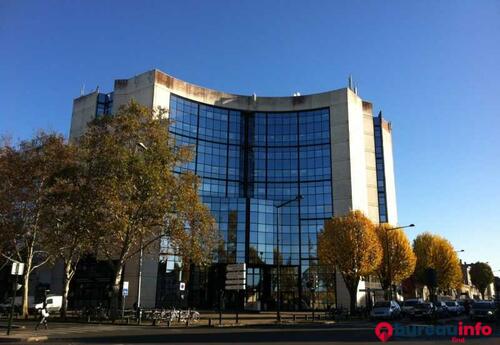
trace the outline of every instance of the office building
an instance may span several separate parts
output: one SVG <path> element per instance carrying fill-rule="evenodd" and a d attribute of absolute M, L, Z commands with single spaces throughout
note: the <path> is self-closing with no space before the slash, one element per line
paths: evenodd
<path fill-rule="evenodd" d="M 373 221 L 397 224 L 397 218 L 391 126 L 381 115 L 373 116 L 372 103 L 363 100 L 352 86 L 318 94 L 283 97 L 244 96 L 225 93 L 194 85 L 170 76 L 158 70 L 152 70 L 128 79 L 116 80 L 110 93 L 94 92 L 74 99 L 70 138 L 75 139 L 84 132 L 88 122 L 96 117 L 110 115 L 132 99 L 150 108 L 163 107 L 174 122 L 169 129 L 179 145 L 193 145 L 196 154 L 193 161 L 182 168 L 195 172 L 202 180 L 200 191 L 203 202 L 209 206 L 216 220 L 224 242 L 214 265 L 205 269 L 193 267 L 188 277 L 180 277 L 187 283 L 188 298 L 191 305 L 203 308 L 214 306 L 218 300 L 218 282 L 225 263 L 247 263 L 246 292 L 238 294 L 225 293 L 225 303 L 257 310 L 271 310 L 276 308 L 276 262 L 281 259 L 281 274 L 282 308 L 291 310 L 309 308 L 312 300 L 308 282 L 317 277 L 316 307 L 321 308 L 336 304 L 348 306 L 348 294 L 340 276 L 330 267 L 319 267 L 316 250 L 317 236 L 327 218 L 360 209 Z M 169 305 L 176 299 L 179 275 L 175 268 L 178 258 L 161 246 L 158 254 L 150 255 L 144 264 L 142 287 L 142 304 L 146 307 Z M 130 303 L 134 302 L 137 277 L 137 262 L 132 259 L 125 271 L 125 280 L 129 281 Z M 303 198 L 278 209 L 277 204 L 294 199 L 300 194 Z M 278 220 L 280 235 L 279 259 L 277 247 Z M 362 292 L 358 298 L 363 301 Z"/>

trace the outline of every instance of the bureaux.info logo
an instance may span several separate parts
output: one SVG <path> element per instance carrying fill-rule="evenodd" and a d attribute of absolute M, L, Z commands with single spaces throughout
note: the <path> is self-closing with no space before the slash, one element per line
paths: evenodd
<path fill-rule="evenodd" d="M 464 343 L 466 338 L 469 337 L 490 336 L 493 332 L 492 327 L 478 322 L 472 325 L 464 325 L 461 320 L 458 324 L 450 325 L 404 325 L 397 323 L 393 324 L 386 322 L 379 322 L 375 328 L 375 334 L 381 342 L 387 342 L 392 336 L 413 338 L 424 337 L 430 337 L 434 336 L 441 337 L 450 337 L 451 342 L 460 343 Z"/>

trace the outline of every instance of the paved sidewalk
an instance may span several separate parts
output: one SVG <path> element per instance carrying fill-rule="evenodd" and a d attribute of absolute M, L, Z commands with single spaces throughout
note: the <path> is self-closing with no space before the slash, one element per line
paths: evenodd
<path fill-rule="evenodd" d="M 16 325 L 21 327 L 12 330 L 9 336 L 6 335 L 6 329 L 4 323 L 1 323 L 0 332 L 0 343 L 25 342 L 35 342 L 46 341 L 51 338 L 66 337 L 79 334 L 98 334 L 100 335 L 107 332 L 120 331 L 130 331 L 139 327 L 135 326 L 104 324 L 96 324 L 60 323 L 49 323 L 48 330 L 42 329 L 35 330 L 36 323 L 30 321 L 28 322 L 18 322 Z"/>
<path fill-rule="evenodd" d="M 335 324 L 332 320 L 325 318 L 325 312 L 315 312 L 313 321 L 313 312 L 281 312 L 282 324 L 277 324 L 276 312 L 246 312 L 238 313 L 238 320 L 236 320 L 236 312 L 225 311 L 222 315 L 221 324 L 219 318 L 219 313 L 215 311 L 205 311 L 201 310 L 201 321 L 187 325 L 183 322 L 172 322 L 169 327 L 166 322 L 153 324 L 152 320 L 144 319 L 140 325 L 135 324 L 135 320 L 130 319 L 128 324 L 123 320 L 118 320 L 114 325 L 109 321 L 89 323 L 76 319 L 63 322 L 56 319 L 49 319 L 49 330 L 41 329 L 35 331 L 36 320 L 15 320 L 14 324 L 18 327 L 13 329 L 10 336 L 6 336 L 6 319 L 0 320 L 0 343 L 25 342 L 36 342 L 49 341 L 53 339 L 83 336 L 103 336 L 107 334 L 124 332 L 132 334 L 149 330 L 157 330 L 169 328 L 180 330 L 189 326 L 190 329 L 222 328 L 272 327 L 305 327 L 325 326 Z M 350 322 L 359 323 L 364 323 L 358 320 L 340 322 L 348 326 Z"/>
<path fill-rule="evenodd" d="M 133 321 L 129 324 L 116 322 L 115 324 L 108 322 L 101 323 L 70 322 L 59 322 L 56 320 L 49 320 L 48 329 L 40 328 L 35 332 L 36 321 L 32 320 L 17 320 L 13 322 L 15 326 L 8 337 L 6 334 L 6 321 L 2 320 L 0 323 L 0 343 L 24 342 L 40 342 L 62 337 L 66 338 L 72 335 L 92 334 L 101 335 L 106 333 L 121 332 L 133 332 L 150 328 L 150 329 L 167 328 L 165 321 L 154 326 L 151 320 L 143 320 L 140 326 Z M 238 322 L 236 322 L 236 313 L 222 313 L 222 324 L 219 324 L 219 314 L 212 312 L 201 312 L 201 321 L 189 324 L 189 328 L 226 327 L 277 326 L 276 313 L 272 312 L 266 313 L 243 313 L 238 315 Z M 283 326 L 301 325 L 308 324 L 315 324 L 319 325 L 332 322 L 324 320 L 324 314 L 315 314 L 315 321 L 312 320 L 312 313 L 302 312 L 295 313 L 282 313 L 282 322 Z M 173 329 L 184 329 L 188 326 L 184 323 L 174 322 L 169 327 Z M 293 320 L 293 315 L 295 315 L 295 323 Z"/>

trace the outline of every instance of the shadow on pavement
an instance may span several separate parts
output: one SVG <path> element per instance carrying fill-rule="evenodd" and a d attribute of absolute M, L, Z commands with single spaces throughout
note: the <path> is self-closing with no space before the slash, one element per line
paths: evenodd
<path fill-rule="evenodd" d="M 151 334 L 145 329 L 143 334 L 120 334 L 97 336 L 86 336 L 56 339 L 50 341 L 67 343 L 72 342 L 95 344 L 100 343 L 119 343 L 123 344 L 144 343 L 180 343 L 271 343 L 275 342 L 294 343 L 322 342 L 329 343 L 335 342 L 356 343 L 380 343 L 372 327 L 356 327 L 352 325 L 319 326 L 304 325 L 291 327 L 282 326 L 252 327 L 233 329 L 216 329 L 180 330 L 173 332 L 168 329 L 151 329 Z M 444 343 L 451 341 L 450 337 L 421 337 L 414 338 L 392 338 L 391 341 L 408 342 L 434 342 L 438 340 Z M 500 344 L 500 333 L 498 327 L 494 327 L 494 334 L 488 338 L 486 343 Z M 486 340 L 485 338 L 472 337 L 466 338 L 466 342 Z"/>
<path fill-rule="evenodd" d="M 211 332 L 195 333 L 174 333 L 135 335 L 124 335 L 93 337 L 70 339 L 60 339 L 66 342 L 74 341 L 81 343 L 120 343 L 124 344 L 129 343 L 262 343 L 283 342 L 290 343 L 323 342 L 343 341 L 346 342 L 379 342 L 372 331 L 355 332 L 357 334 L 337 333 L 326 330 L 309 330 L 289 331 L 283 330 L 261 331 L 251 331 L 253 330 L 222 332 L 215 333 Z"/>

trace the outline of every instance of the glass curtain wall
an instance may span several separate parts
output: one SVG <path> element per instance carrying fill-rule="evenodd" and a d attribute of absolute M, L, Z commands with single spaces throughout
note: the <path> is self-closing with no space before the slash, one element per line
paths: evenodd
<path fill-rule="evenodd" d="M 195 152 L 195 159 L 190 163 L 177 169 L 179 173 L 186 170 L 192 171 L 202 178 L 200 192 L 203 200 L 210 208 L 217 222 L 223 241 L 217 253 L 214 268 L 229 263 L 247 263 L 247 289 L 244 295 L 232 296 L 228 293 L 224 298 L 225 303 L 244 304 L 246 309 L 271 310 L 276 307 L 277 293 L 276 265 L 279 259 L 282 267 L 281 276 L 282 310 L 308 309 L 313 305 L 309 281 L 316 279 L 316 308 L 322 308 L 333 304 L 332 272 L 318 266 L 317 255 L 317 233 L 322 229 L 325 219 L 332 217 L 331 151 L 329 108 L 298 112 L 250 113 L 210 106 L 185 99 L 172 94 L 170 102 L 170 117 L 173 121 L 170 130 L 176 140 L 177 145 L 191 145 Z M 211 307 L 218 303 L 218 295 L 199 287 L 190 286 L 190 300 L 199 307 Z M 215 290 L 221 289 L 221 277 L 213 267 L 205 272 L 199 272 L 204 278 L 212 281 L 204 282 L 197 276 L 196 281 L 205 286 L 216 286 Z M 300 195 L 304 196 L 302 200 L 293 202 L 277 210 L 276 205 Z M 279 215 L 280 242 L 279 255 L 277 248 L 277 221 Z"/>

